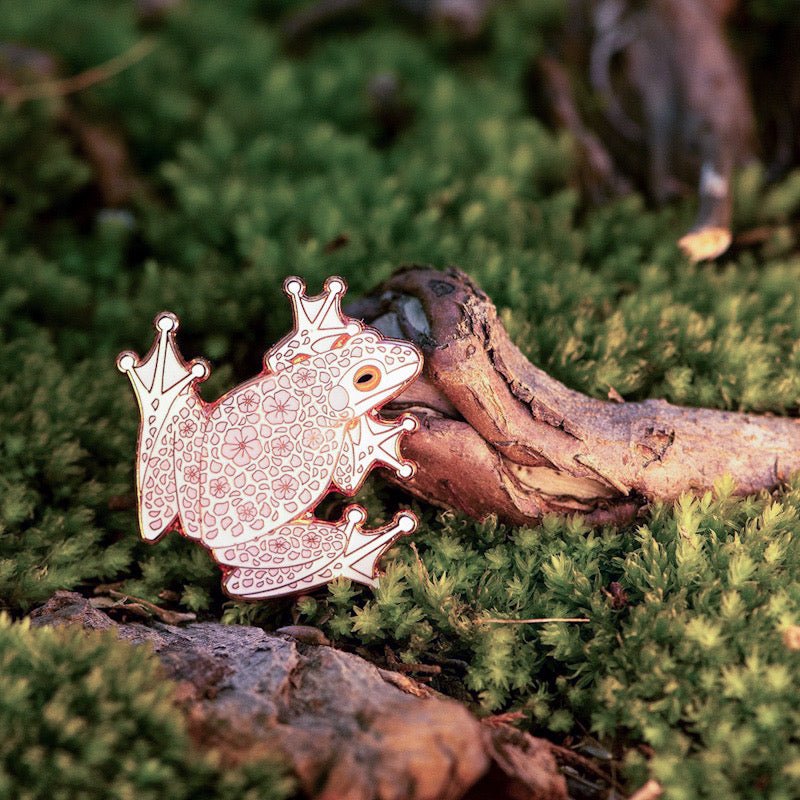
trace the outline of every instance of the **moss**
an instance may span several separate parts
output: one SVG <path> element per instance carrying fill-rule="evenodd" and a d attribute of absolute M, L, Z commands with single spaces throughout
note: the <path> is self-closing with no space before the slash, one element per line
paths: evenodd
<path fill-rule="evenodd" d="M 540 529 L 512 529 L 490 520 L 480 525 L 447 513 L 431 517 L 415 539 L 416 552 L 400 545 L 393 550 L 386 576 L 374 596 L 343 581 L 330 587 L 327 596 L 297 602 L 302 622 L 318 624 L 337 640 L 365 644 L 378 653 L 389 645 L 403 661 L 444 664 L 443 690 L 458 679 L 472 692 L 485 712 L 521 710 L 533 731 L 550 735 L 589 730 L 622 756 L 631 784 L 642 783 L 649 774 L 663 783 L 669 797 L 793 797 L 800 760 L 800 707 L 795 689 L 800 678 L 800 655 L 788 637 L 800 614 L 800 585 L 795 578 L 800 568 L 800 481 L 794 481 L 780 496 L 733 497 L 730 481 L 720 481 L 715 492 L 654 507 L 647 522 L 633 529 L 589 531 L 580 519 L 548 518 Z M 233 605 L 226 613 L 227 620 L 265 621 L 265 606 Z M 553 618 L 588 618 L 588 623 L 502 624 L 483 620 Z M 655 754 L 647 763 L 634 743 L 650 745 Z"/>
<path fill-rule="evenodd" d="M 766 187 L 763 170 L 752 166 L 738 177 L 737 229 L 770 225 L 774 234 L 762 247 L 736 250 L 716 264 L 691 266 L 673 244 L 693 218 L 690 203 L 654 212 L 635 196 L 589 211 L 571 187 L 572 143 L 533 117 L 527 105 L 526 69 L 565 10 L 563 2 L 504 4 L 477 45 L 463 49 L 439 35 L 427 37 L 378 8 L 358 30 L 330 29 L 313 38 L 300 56 L 286 52 L 277 30 L 278 7 L 244 0 L 188 0 L 145 31 L 128 0 L 6 0 L 0 39 L 45 49 L 68 75 L 107 60 L 147 34 L 155 37 L 155 51 L 122 73 L 70 98 L 0 106 L 0 587 L 0 603 L 18 615 L 57 589 L 124 579 L 126 590 L 154 599 L 165 589 L 176 591 L 186 607 L 233 621 L 284 622 L 296 611 L 337 638 L 381 652 L 387 643 L 407 660 L 449 659 L 442 688 L 473 699 L 487 709 L 522 709 L 532 729 L 556 736 L 590 730 L 618 749 L 635 783 L 648 770 L 665 784 L 669 796 L 792 796 L 797 774 L 797 654 L 783 647 L 780 632 L 798 616 L 796 485 L 777 495 L 734 500 L 722 488 L 718 496 L 656 508 L 640 527 L 589 533 L 579 520 L 549 520 L 541 530 L 512 529 L 426 512 L 426 528 L 415 540 L 421 563 L 406 543 L 393 550 L 382 587 L 375 596 L 343 582 L 301 602 L 223 607 L 216 570 L 202 549 L 173 535 L 152 550 L 136 540 L 132 468 L 138 411 L 112 363 L 119 349 L 148 345 L 150 319 L 165 307 L 181 315 L 183 352 L 214 359 L 209 398 L 258 370 L 261 352 L 285 332 L 290 316 L 279 286 L 285 274 L 301 273 L 313 288 L 329 274 L 344 274 L 357 294 L 406 261 L 460 264 L 494 297 L 515 340 L 535 362 L 576 389 L 601 397 L 612 387 L 629 398 L 664 397 L 674 402 L 782 414 L 796 413 L 800 393 L 800 259 L 791 219 L 798 207 L 797 175 Z M 95 171 L 69 117 L 108 127 L 123 142 L 144 188 L 120 207 L 104 208 Z M 368 96 L 371 78 L 392 73 L 408 111 L 406 125 L 388 138 Z M 506 626 L 477 624 L 481 616 L 529 617 L 587 614 L 586 625 Z M 614 609 L 605 593 L 615 580 L 625 588 L 629 605 Z M 382 500 L 372 489 L 366 498 L 375 517 Z M 647 764 L 637 746 L 644 742 L 656 753 Z M 767 4 L 752 1 L 753 14 L 766 14 Z"/>

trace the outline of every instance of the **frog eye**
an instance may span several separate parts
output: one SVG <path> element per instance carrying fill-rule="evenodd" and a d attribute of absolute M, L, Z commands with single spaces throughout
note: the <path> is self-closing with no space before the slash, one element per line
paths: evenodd
<path fill-rule="evenodd" d="M 357 390 L 364 392 L 370 391 L 376 387 L 380 380 L 380 372 L 376 367 L 370 366 L 366 366 L 360 368 L 356 373 L 353 380 L 354 385 Z"/>

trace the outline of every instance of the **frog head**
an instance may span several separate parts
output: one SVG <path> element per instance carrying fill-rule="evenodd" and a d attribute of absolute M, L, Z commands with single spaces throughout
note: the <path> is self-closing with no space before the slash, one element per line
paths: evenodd
<path fill-rule="evenodd" d="M 328 394 L 329 405 L 336 417 L 342 420 L 351 420 L 379 407 L 402 392 L 418 375 L 422 366 L 422 357 L 418 349 L 411 343 L 384 338 L 376 331 L 369 329 L 350 338 L 337 352 L 337 361 L 341 370 Z"/>

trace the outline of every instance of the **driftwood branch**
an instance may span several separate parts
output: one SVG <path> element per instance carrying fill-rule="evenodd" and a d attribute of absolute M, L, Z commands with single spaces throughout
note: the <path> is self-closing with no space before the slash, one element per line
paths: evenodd
<path fill-rule="evenodd" d="M 418 471 L 409 489 L 424 500 L 481 518 L 494 513 L 515 524 L 536 523 L 546 512 L 583 513 L 591 523 L 617 522 L 632 518 L 649 500 L 675 498 L 684 491 L 706 491 L 720 477 L 730 474 L 741 494 L 772 487 L 800 468 L 800 424 L 797 420 L 715 410 L 678 407 L 661 400 L 616 403 L 593 399 L 570 389 L 530 363 L 509 338 L 491 301 L 465 273 L 455 269 L 442 272 L 416 265 L 397 272 L 369 296 L 351 306 L 348 311 L 391 335 L 415 341 L 425 355 L 424 375 L 393 403 L 394 409 L 411 409 L 420 417 L 421 429 L 406 440 L 404 452 L 419 463 Z"/>

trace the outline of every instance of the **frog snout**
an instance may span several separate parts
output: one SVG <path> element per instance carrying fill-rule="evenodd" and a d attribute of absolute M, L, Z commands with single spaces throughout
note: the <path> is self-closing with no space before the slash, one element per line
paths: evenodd
<path fill-rule="evenodd" d="M 419 372 L 420 364 L 420 358 L 413 361 L 407 361 L 395 365 L 389 364 L 385 364 L 385 375 L 384 380 L 386 385 L 396 386 L 398 387 L 407 383 L 414 379 Z"/>
<path fill-rule="evenodd" d="M 410 371 L 413 376 L 418 372 L 422 362 L 422 357 L 416 347 L 412 344 L 407 344 L 404 342 L 393 342 L 383 354 L 381 360 L 386 371 L 391 373 L 400 370 L 405 372 Z"/>
<path fill-rule="evenodd" d="M 383 356 L 382 363 L 387 376 L 391 376 L 392 380 L 398 383 L 405 382 L 414 378 L 420 370 L 422 358 L 416 347 L 410 344 L 394 342 Z"/>

